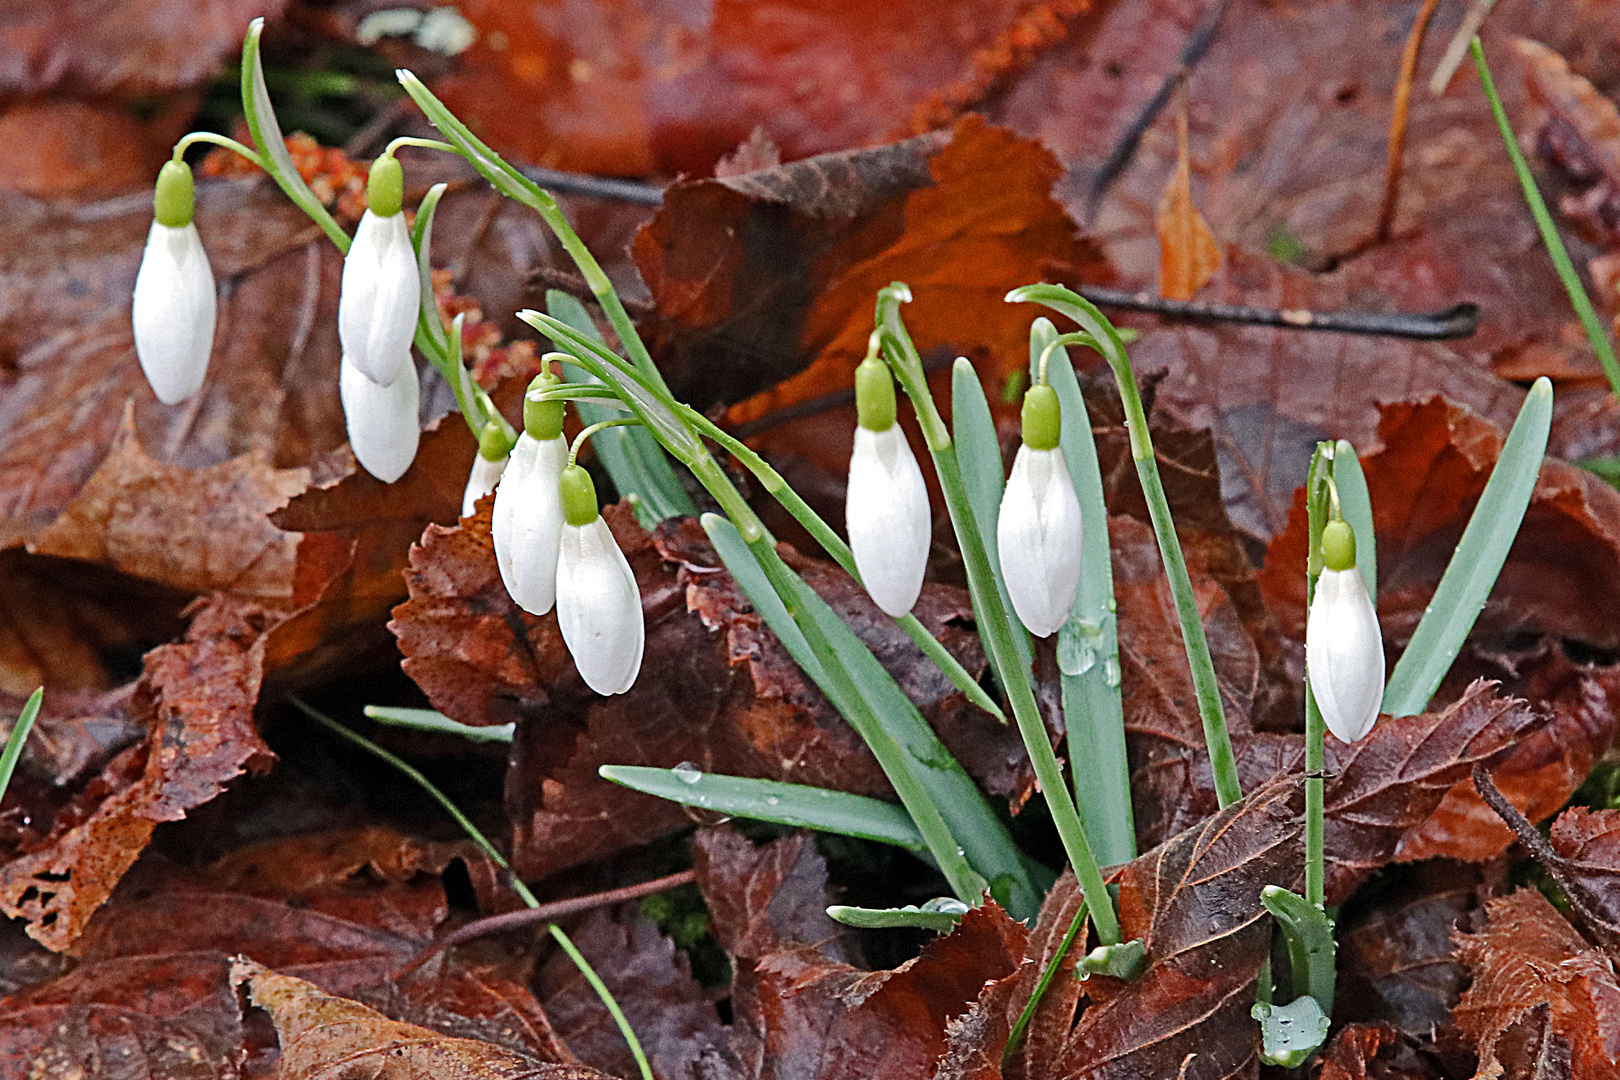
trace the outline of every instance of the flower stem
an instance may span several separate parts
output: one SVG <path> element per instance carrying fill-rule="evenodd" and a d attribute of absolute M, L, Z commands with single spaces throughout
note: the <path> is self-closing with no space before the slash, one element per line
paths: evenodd
<path fill-rule="evenodd" d="M 386 157 L 394 155 L 398 149 L 409 147 L 442 151 L 460 155 L 461 151 L 454 145 L 438 140 L 407 136 L 401 136 L 390 141 L 387 145 L 381 156 Z"/>
<path fill-rule="evenodd" d="M 1306 717 L 1305 748 L 1305 878 L 1304 896 L 1309 903 L 1321 907 L 1325 902 L 1324 753 L 1325 725 L 1307 676 L 1305 689 Z M 1323 565 L 1321 551 L 1322 535 L 1328 517 L 1335 444 L 1326 442 L 1318 444 L 1312 459 L 1306 480 L 1308 529 L 1307 590 L 1307 610 L 1312 599 Z"/>
<path fill-rule="evenodd" d="M 1034 301 L 1052 308 L 1079 323 L 1094 338 L 1115 377 L 1123 405 L 1132 454 L 1175 603 L 1220 806 L 1224 808 L 1242 797 L 1236 762 L 1224 716 L 1219 685 L 1186 564 L 1157 467 L 1146 416 L 1129 358 L 1118 332 L 1094 305 L 1065 287 L 1044 284 L 1022 287 L 1008 294 L 1008 302 Z"/>
<path fill-rule="evenodd" d="M 480 850 L 505 873 L 506 879 L 528 908 L 537 908 L 541 904 L 526 885 L 512 873 L 508 861 L 468 817 L 422 773 L 402 759 L 294 697 L 290 701 L 306 715 L 337 735 L 391 765 L 418 785 L 446 811 Z M 556 923 L 550 923 L 548 931 L 596 993 L 611 1016 L 634 1057 L 643 1080 L 654 1080 L 650 1064 L 628 1020 L 609 989 L 568 937 Z"/>
<path fill-rule="evenodd" d="M 570 446 L 567 462 L 570 466 L 575 465 L 579 451 L 587 439 L 599 431 L 610 428 L 624 426 L 641 425 L 640 418 L 624 417 L 605 420 L 590 424 L 581 430 L 575 437 Z"/>
<path fill-rule="evenodd" d="M 236 140 L 213 132 L 198 131 L 187 134 L 176 143 L 173 153 L 173 160 L 181 161 L 191 146 L 198 143 L 205 143 L 219 146 L 231 150 L 262 169 L 266 168 L 265 160 L 258 152 Z"/>
<path fill-rule="evenodd" d="M 1071 865 L 1075 870 L 1103 946 L 1121 942 L 1119 921 L 1074 800 L 1057 761 L 1030 684 L 1029 672 L 1019 660 L 1010 618 L 1002 604 L 960 472 L 949 431 L 937 409 L 927 385 L 920 358 L 899 315 L 899 304 L 910 297 L 909 289 L 897 282 L 879 292 L 878 321 L 885 355 L 912 401 L 927 441 L 958 540 L 979 621 L 979 629 L 1014 714 L 1018 728 Z"/>

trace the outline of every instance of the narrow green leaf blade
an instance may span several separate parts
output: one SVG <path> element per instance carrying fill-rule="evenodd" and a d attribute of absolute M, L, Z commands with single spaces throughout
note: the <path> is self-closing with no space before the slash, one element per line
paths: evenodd
<path fill-rule="evenodd" d="M 842 924 L 865 929 L 882 929 L 904 927 L 915 927 L 944 932 L 952 930 L 968 909 L 958 902 L 952 901 L 960 910 L 941 905 L 941 909 L 929 910 L 937 901 L 921 907 L 913 905 L 897 908 L 879 909 L 840 905 L 829 906 L 826 910 L 829 917 Z"/>
<path fill-rule="evenodd" d="M 977 373 L 970 361 L 960 356 L 955 362 L 952 374 L 952 417 L 953 439 L 964 483 L 1005 612 L 1013 611 L 1000 564 L 997 546 L 997 526 L 1004 485 L 1003 462 L 994 420 Z M 1032 648 L 1028 632 L 1014 620 L 1013 643 L 1025 668 L 1032 663 Z"/>
<path fill-rule="evenodd" d="M 875 841 L 925 853 L 927 844 L 902 806 L 880 800 L 811 786 L 685 770 L 623 765 L 602 765 L 598 771 L 603 778 L 632 789 L 686 805 L 724 814 Z"/>
<path fill-rule="evenodd" d="M 1100 863 L 1110 865 L 1128 862 L 1137 854 L 1124 729 L 1108 517 L 1101 474 L 1089 415 L 1066 349 L 1058 349 L 1048 358 L 1048 382 L 1058 395 L 1063 418 L 1060 446 L 1081 508 L 1082 531 L 1081 580 L 1069 621 L 1060 629 L 1057 654 L 1076 798 L 1083 815 L 1087 836 Z M 1044 317 L 1036 320 L 1031 329 L 1031 365 L 1058 335 L 1052 323 Z"/>
<path fill-rule="evenodd" d="M 374 705 L 366 705 L 363 711 L 366 716 L 383 724 L 442 734 L 453 734 L 472 741 L 485 742 L 511 743 L 514 737 L 515 725 L 484 726 L 468 725 L 452 719 L 435 710 Z"/>
<path fill-rule="evenodd" d="M 833 646 L 838 660 L 873 707 L 873 712 L 902 749 L 974 868 L 990 883 L 991 892 L 1017 918 L 1026 918 L 1037 911 L 1040 900 L 1019 852 L 1002 822 L 981 791 L 878 660 L 836 613 L 801 580 L 795 602 L 812 615 Z M 732 523 L 717 515 L 706 514 L 700 519 L 718 554 L 760 615 L 812 681 L 828 693 L 829 683 L 821 663 Z"/>
<path fill-rule="evenodd" d="M 632 499 L 639 521 L 648 529 L 668 518 L 696 515 L 696 507 L 678 479 L 668 456 L 652 434 L 642 427 L 618 427 L 601 430 L 592 437 L 592 446 L 621 496 Z M 601 337 L 583 305 L 575 298 L 558 290 L 547 290 L 546 299 L 548 313 L 579 332 L 600 341 Z M 590 424 L 617 417 L 617 410 L 610 406 L 581 401 L 574 404 L 583 423 Z M 572 364 L 565 373 L 571 382 L 600 383 L 593 375 Z"/>
<path fill-rule="evenodd" d="M 1377 603 L 1377 570 L 1376 539 L 1369 492 L 1355 449 L 1349 440 L 1339 439 L 1334 448 L 1333 477 L 1338 491 L 1343 518 L 1356 534 L 1357 566 L 1368 594 Z"/>
<path fill-rule="evenodd" d="M 1383 711 L 1396 717 L 1422 713 L 1449 669 L 1487 599 L 1516 536 L 1531 499 L 1549 436 L 1554 395 L 1549 379 L 1538 378 L 1526 398 L 1484 490 L 1430 604 L 1388 682 L 1383 700 Z"/>
<path fill-rule="evenodd" d="M 39 687 L 30 696 L 24 704 L 8 735 L 4 750 L 0 754 L 0 798 L 4 797 L 26 741 L 42 705 L 44 687 Z"/>

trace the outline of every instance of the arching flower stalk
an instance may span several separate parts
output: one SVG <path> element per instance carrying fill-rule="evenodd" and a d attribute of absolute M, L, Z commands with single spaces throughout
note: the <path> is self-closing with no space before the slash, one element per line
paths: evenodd
<path fill-rule="evenodd" d="M 855 375 L 858 418 L 847 486 L 846 524 L 852 556 L 866 590 L 881 610 L 896 618 L 908 614 L 920 594 L 932 538 L 932 521 L 927 492 L 920 468 L 898 423 L 894 383 L 887 365 L 878 358 L 875 346 L 858 367 Z"/>
<path fill-rule="evenodd" d="M 525 397 L 523 412 L 524 425 L 496 493 L 492 514 L 492 532 L 497 564 L 507 591 L 523 610 L 538 616 L 550 611 L 556 598 L 558 547 L 564 522 L 558 483 L 568 456 L 568 445 L 562 435 L 564 402 L 539 400 L 543 394 L 561 383 L 555 376 L 545 371 L 532 380 Z"/>
<path fill-rule="evenodd" d="M 1060 406 L 1056 392 L 1042 380 L 1027 391 L 1022 410 L 1022 440 L 1003 494 L 997 524 L 997 547 L 1008 594 L 1019 620 L 1037 637 L 1049 637 L 1066 623 L 1077 592 L 1081 573 L 1081 510 L 1059 442 L 1061 430 Z"/>
<path fill-rule="evenodd" d="M 563 471 L 558 485 L 565 518 L 560 540 L 556 576 L 558 626 L 582 679 L 599 695 L 616 695 L 628 691 L 638 676 L 644 652 L 645 632 L 640 593 L 633 571 L 598 510 L 594 485 L 586 469 L 571 463 Z"/>
<path fill-rule="evenodd" d="M 403 174 L 399 161 L 388 152 L 373 162 L 367 184 L 368 204 L 344 261 L 338 316 L 340 341 L 345 358 L 375 383 L 390 385 L 410 362 L 410 348 L 416 329 L 422 295 L 416 254 L 403 211 Z"/>
<path fill-rule="evenodd" d="M 195 396 L 205 378 L 215 330 L 216 302 L 214 277 L 193 219 L 195 195 L 191 169 L 177 156 L 161 168 L 154 197 L 154 216 L 133 293 L 132 318 L 137 359 L 158 400 L 170 406 Z"/>
<path fill-rule="evenodd" d="M 1322 529 L 1323 570 L 1317 582 L 1308 617 L 1306 637 L 1307 671 L 1311 688 L 1327 729 L 1346 744 L 1363 739 L 1376 723 L 1385 686 L 1385 660 L 1377 614 L 1356 564 L 1355 532 L 1343 520 L 1331 520 Z"/>

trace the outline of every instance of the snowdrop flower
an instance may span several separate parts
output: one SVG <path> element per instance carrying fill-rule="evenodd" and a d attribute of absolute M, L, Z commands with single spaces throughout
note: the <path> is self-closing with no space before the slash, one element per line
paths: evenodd
<path fill-rule="evenodd" d="M 1061 428 L 1060 406 L 1055 390 L 1041 382 L 1027 392 L 1022 411 L 1022 440 L 1000 503 L 997 531 L 998 552 L 1009 597 L 1020 621 L 1037 637 L 1046 637 L 1057 631 L 1067 620 L 1077 592 L 1081 569 L 1081 511 L 1059 443 Z"/>
<path fill-rule="evenodd" d="M 464 493 L 461 516 L 467 518 L 475 512 L 478 500 L 494 492 L 508 464 L 512 445 L 503 426 L 492 420 L 484 428 L 479 440 L 479 445 Z"/>
<path fill-rule="evenodd" d="M 492 533 L 498 568 L 508 593 L 525 611 L 538 616 L 550 611 L 556 598 L 558 547 L 564 523 L 558 483 L 568 455 L 568 445 L 562 434 L 564 407 L 562 401 L 546 402 L 534 400 L 537 395 L 561 382 L 555 376 L 544 372 L 531 382 L 524 404 L 524 429 L 511 453 L 509 464 L 496 490 L 492 516 Z"/>
<path fill-rule="evenodd" d="M 892 378 L 886 365 L 874 355 L 869 355 L 855 371 L 858 417 L 847 487 L 846 524 L 852 555 L 864 586 L 878 607 L 895 618 L 908 614 L 919 596 L 932 539 L 932 517 L 924 479 L 902 429 L 896 424 L 897 408 Z"/>
<path fill-rule="evenodd" d="M 171 406 L 192 397 L 204 382 L 215 330 L 216 300 L 213 274 L 193 219 L 194 185 L 190 167 L 173 159 L 161 168 L 154 198 L 154 217 L 134 288 L 132 314 L 136 353 L 143 371 L 158 400 Z"/>
<path fill-rule="evenodd" d="M 560 541 L 556 575 L 556 603 L 560 630 L 582 678 L 597 694 L 614 695 L 629 690 L 639 673 L 644 649 L 644 623 L 639 590 L 633 572 L 607 526 L 598 513 L 594 486 L 588 473 L 576 464 L 563 469 L 559 485 L 565 520 Z"/>
<path fill-rule="evenodd" d="M 402 168 L 394 157 L 386 155 L 373 162 L 368 182 L 368 209 L 362 217 L 344 263 L 339 304 L 339 332 L 343 355 L 360 371 L 379 384 L 392 384 L 410 362 L 410 346 L 416 329 L 421 293 L 417 260 L 402 210 L 403 188 Z"/>
<path fill-rule="evenodd" d="M 1356 565 L 1355 537 L 1352 529 L 1342 521 L 1330 521 L 1323 530 L 1322 541 L 1325 568 L 1318 579 L 1309 612 L 1306 635 L 1307 669 L 1310 686 L 1326 726 L 1341 742 L 1352 743 L 1367 735 L 1377 718 L 1385 685 L 1385 660 L 1376 612 Z"/>
<path fill-rule="evenodd" d="M 340 395 L 351 447 L 359 463 L 372 475 L 386 483 L 392 483 L 407 471 L 415 457 L 419 436 L 419 383 L 415 366 L 407 357 L 397 378 L 387 385 L 374 382 L 344 355 L 340 367 Z"/>

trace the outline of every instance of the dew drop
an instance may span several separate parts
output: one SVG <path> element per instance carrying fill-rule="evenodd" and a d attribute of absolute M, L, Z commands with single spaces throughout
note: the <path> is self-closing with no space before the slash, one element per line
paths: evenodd
<path fill-rule="evenodd" d="M 697 765 L 691 762 L 683 762 L 675 766 L 672 771 L 677 778 L 688 784 L 697 784 L 704 775 Z"/>
<path fill-rule="evenodd" d="M 768 806 L 777 806 L 780 802 L 780 798 L 775 795 L 767 795 L 765 801 Z"/>

